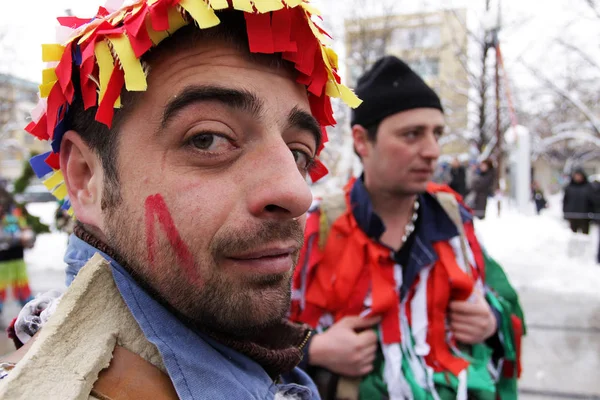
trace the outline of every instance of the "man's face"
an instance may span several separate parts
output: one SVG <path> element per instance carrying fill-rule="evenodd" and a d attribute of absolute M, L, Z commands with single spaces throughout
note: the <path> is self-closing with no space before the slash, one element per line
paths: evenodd
<path fill-rule="evenodd" d="M 432 177 L 440 151 L 438 140 L 443 132 L 445 122 L 442 112 L 436 109 L 421 108 L 401 112 L 388 117 L 380 123 L 375 141 L 366 141 L 365 146 L 365 152 L 362 157 L 367 185 L 373 190 L 382 190 L 401 195 L 411 195 L 420 193 L 426 190 L 426 185 Z"/>
<path fill-rule="evenodd" d="M 573 179 L 576 183 L 580 183 L 584 181 L 583 175 L 580 173 L 575 173 L 573 177 Z"/>
<path fill-rule="evenodd" d="M 118 167 L 122 201 L 104 213 L 105 237 L 141 280 L 190 323 L 221 332 L 243 336 L 253 334 L 282 318 L 288 309 L 290 297 L 290 280 L 303 239 L 304 215 L 313 199 L 306 181 L 307 164 L 315 155 L 320 133 L 318 124 L 311 115 L 305 87 L 295 83 L 292 73 L 283 67 L 278 69 L 249 61 L 237 49 L 208 41 L 188 50 L 178 50 L 151 64 L 148 87 L 125 120 L 119 132 Z"/>

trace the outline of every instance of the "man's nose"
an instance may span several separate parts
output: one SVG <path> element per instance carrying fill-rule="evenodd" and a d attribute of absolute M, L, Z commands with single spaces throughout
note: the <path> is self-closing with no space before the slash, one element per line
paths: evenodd
<path fill-rule="evenodd" d="M 437 136 L 432 132 L 428 132 L 425 136 L 424 141 L 422 145 L 421 152 L 421 156 L 427 159 L 432 160 L 437 160 L 439 157 L 441 152 L 440 147 L 438 140 L 439 140 Z"/>
<path fill-rule="evenodd" d="M 254 156 L 258 160 L 256 170 L 251 172 L 248 200 L 248 205 L 250 213 L 259 218 L 276 219 L 287 219 L 301 217 L 309 208 L 312 201 L 312 194 L 305 178 L 299 170 L 293 155 L 284 140 L 280 139 L 268 146 L 261 146 Z"/>

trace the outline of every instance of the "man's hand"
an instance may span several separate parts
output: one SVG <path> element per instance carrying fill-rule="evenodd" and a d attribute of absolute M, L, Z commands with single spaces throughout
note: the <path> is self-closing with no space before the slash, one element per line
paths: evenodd
<path fill-rule="evenodd" d="M 380 322 L 381 318 L 345 317 L 333 325 L 326 331 L 315 336 L 310 343 L 309 354 L 309 364 L 323 367 L 335 373 L 346 376 L 355 377 L 363 376 L 372 371 L 376 353 L 378 340 L 375 332 L 369 328 Z"/>
<path fill-rule="evenodd" d="M 490 306 L 485 299 L 481 292 L 475 291 L 473 298 L 469 301 L 454 301 L 449 304 L 449 313 L 450 327 L 457 341 L 467 344 L 475 344 L 484 342 L 496 332 L 497 328 L 497 323 L 496 318 Z"/>

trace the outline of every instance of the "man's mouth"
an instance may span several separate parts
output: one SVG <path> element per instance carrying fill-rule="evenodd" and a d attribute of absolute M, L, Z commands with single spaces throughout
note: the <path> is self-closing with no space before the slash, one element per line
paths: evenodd
<path fill-rule="evenodd" d="M 298 246 L 282 245 L 272 245 L 259 249 L 254 249 L 250 251 L 232 255 L 226 257 L 226 261 L 237 267 L 253 273 L 266 274 L 284 273 L 289 271 L 293 268 L 294 262 L 294 257 L 298 250 Z"/>

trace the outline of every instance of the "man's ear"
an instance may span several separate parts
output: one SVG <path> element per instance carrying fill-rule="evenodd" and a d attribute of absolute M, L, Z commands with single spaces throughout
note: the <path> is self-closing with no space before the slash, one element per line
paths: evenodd
<path fill-rule="evenodd" d="M 75 215 L 80 222 L 98 228 L 103 231 L 101 202 L 103 187 L 103 171 L 100 159 L 92 149 L 88 146 L 77 132 L 72 130 L 65 133 L 61 143 L 60 158 L 60 165 L 73 209 Z"/>
<path fill-rule="evenodd" d="M 370 142 L 368 136 L 368 131 L 362 126 L 357 124 L 352 127 L 352 135 L 354 144 L 354 148 L 358 156 L 363 160 L 369 153 L 369 146 L 368 146 Z"/>

